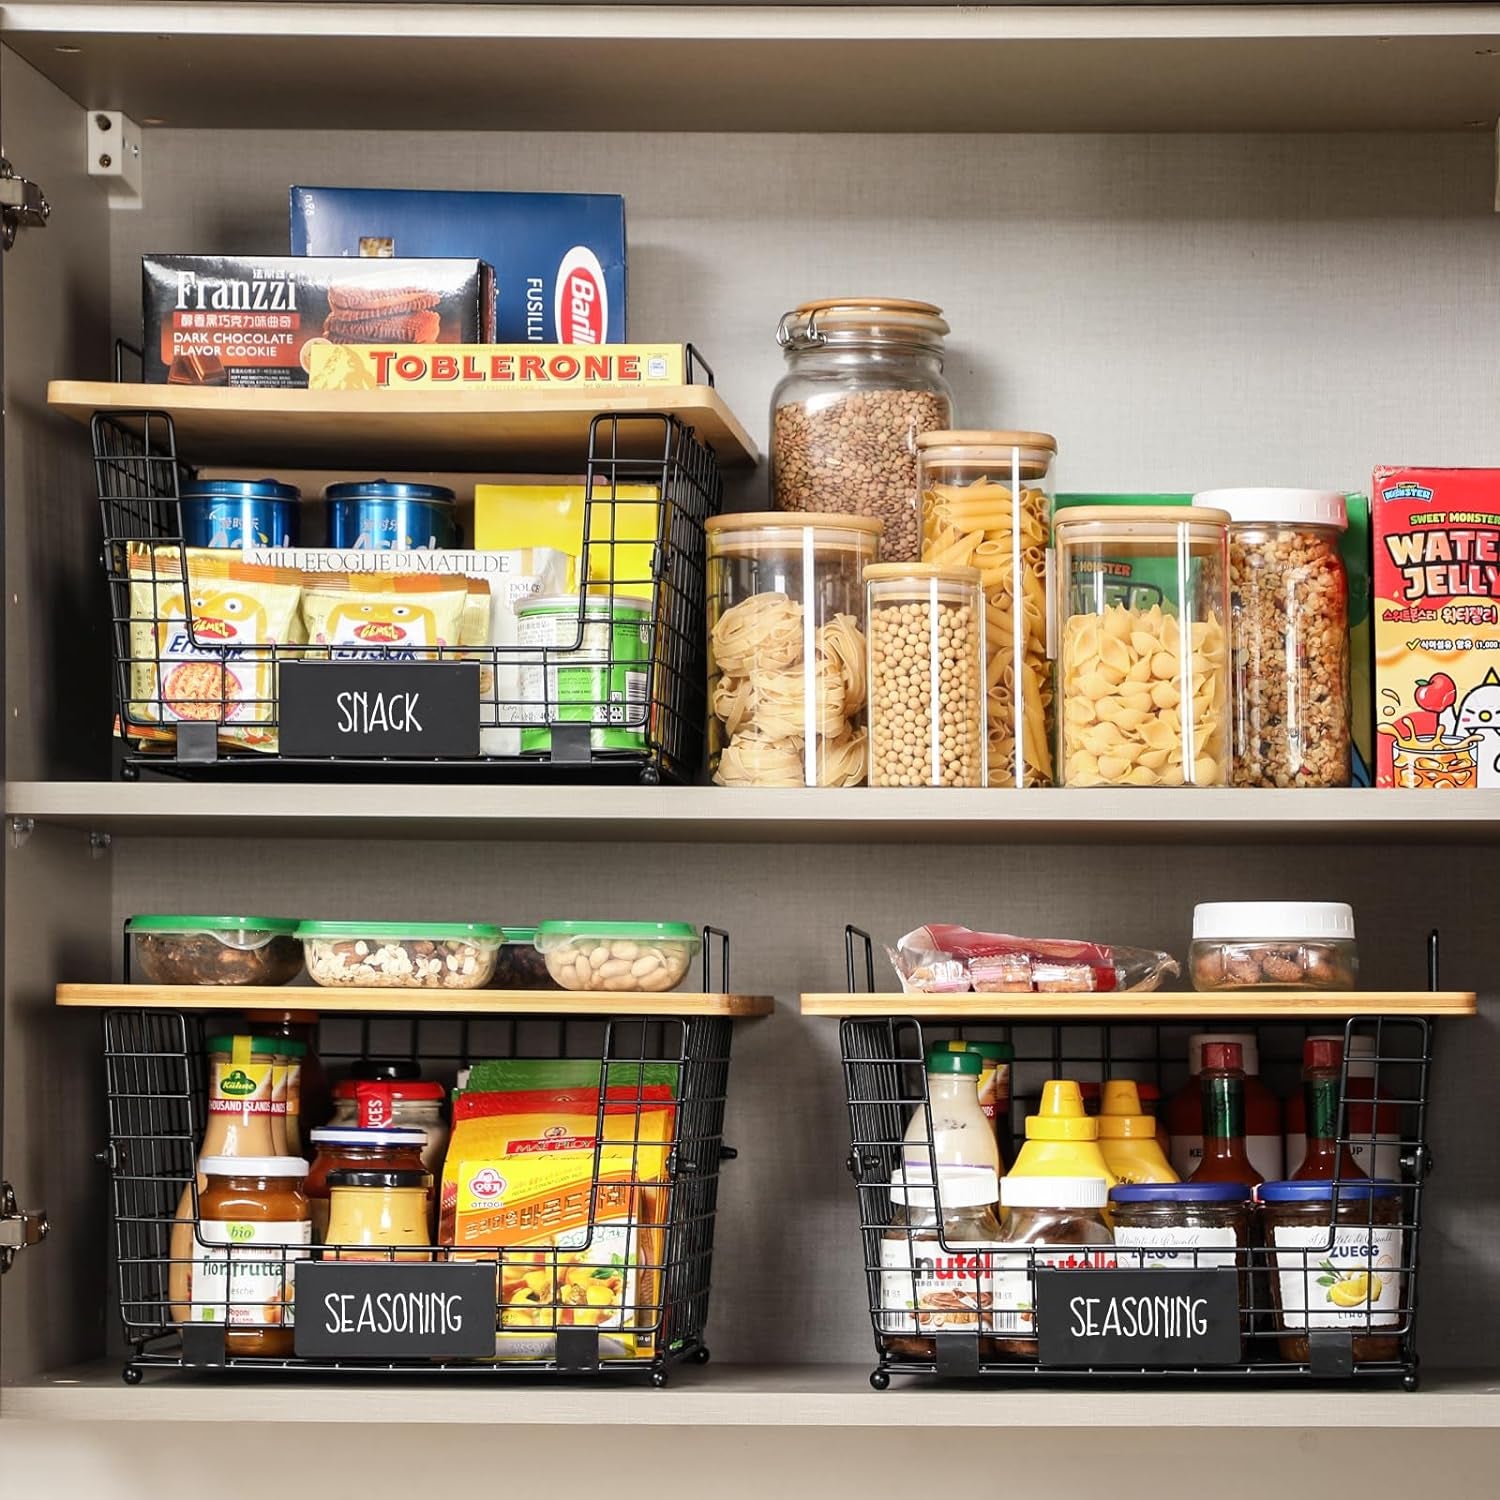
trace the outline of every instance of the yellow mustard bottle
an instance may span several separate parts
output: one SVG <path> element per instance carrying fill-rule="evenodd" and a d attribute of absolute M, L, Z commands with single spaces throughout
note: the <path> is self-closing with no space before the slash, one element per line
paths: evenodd
<path fill-rule="evenodd" d="M 1026 1139 L 1009 1171 L 1012 1176 L 1104 1178 L 1111 1189 L 1118 1181 L 1099 1145 L 1099 1120 L 1086 1114 L 1079 1084 L 1072 1080 L 1049 1080 L 1044 1084 L 1038 1113 L 1025 1118 Z"/>
<path fill-rule="evenodd" d="M 1103 1085 L 1098 1123 L 1100 1148 L 1106 1161 L 1121 1184 L 1174 1183 L 1180 1180 L 1161 1148 L 1156 1136 L 1157 1122 L 1143 1111 L 1136 1082 L 1129 1080 L 1110 1080 Z"/>

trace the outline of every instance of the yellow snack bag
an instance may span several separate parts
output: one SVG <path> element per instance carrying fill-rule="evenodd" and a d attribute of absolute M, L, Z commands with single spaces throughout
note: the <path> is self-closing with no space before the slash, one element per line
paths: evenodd
<path fill-rule="evenodd" d="M 667 1208 L 667 1162 L 675 1121 L 675 1105 L 667 1085 L 608 1088 L 603 1113 L 603 1139 L 598 1141 L 599 1095 L 597 1087 L 460 1094 L 455 1101 L 453 1131 L 443 1173 L 440 1242 L 454 1246 L 455 1259 L 488 1259 L 496 1247 L 502 1250 L 498 1290 L 497 1357 L 523 1359 L 552 1357 L 558 1328 L 593 1327 L 600 1331 L 600 1356 L 650 1358 L 655 1354 L 662 1320 Z"/>
<path fill-rule="evenodd" d="M 334 659 L 351 659 L 370 654 L 390 660 L 431 660 L 436 654 L 429 648 L 457 646 L 469 592 L 469 581 L 464 575 L 446 576 L 357 573 L 335 574 L 307 573 L 301 609 L 310 644 L 337 648 L 330 653 Z"/>

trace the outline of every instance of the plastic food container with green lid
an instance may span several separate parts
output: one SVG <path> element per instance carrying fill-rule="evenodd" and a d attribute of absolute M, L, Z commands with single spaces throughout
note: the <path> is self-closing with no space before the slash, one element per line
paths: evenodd
<path fill-rule="evenodd" d="M 541 923 L 536 932 L 535 947 L 544 956 L 549 974 L 563 989 L 632 992 L 664 992 L 680 985 L 702 944 L 698 932 L 687 923 L 555 921 Z"/>
<path fill-rule="evenodd" d="M 130 917 L 125 925 L 131 948 L 131 978 L 165 985 L 282 985 L 295 978 L 302 968 L 302 948 L 295 919 L 255 916 L 176 914 L 146 914 Z"/>
<path fill-rule="evenodd" d="M 535 941 L 537 933 L 536 926 L 518 927 L 506 926 L 501 928 L 502 945 L 497 959 L 493 983 L 496 988 L 514 990 L 555 990 L 559 987 L 549 972 L 543 955 L 538 952 Z"/>
<path fill-rule="evenodd" d="M 309 976 L 316 984 L 333 987 L 478 989 L 490 983 L 502 941 L 502 928 L 485 924 L 396 922 L 306 921 L 297 929 L 304 945 Z"/>

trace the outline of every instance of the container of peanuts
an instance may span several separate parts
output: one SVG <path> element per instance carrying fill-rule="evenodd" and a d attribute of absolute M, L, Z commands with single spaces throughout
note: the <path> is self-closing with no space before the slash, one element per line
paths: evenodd
<path fill-rule="evenodd" d="M 984 732 L 985 627 L 980 571 L 974 567 L 916 563 L 882 563 L 866 568 L 869 657 L 869 784 L 873 787 L 984 786 L 987 738 Z"/>
<path fill-rule="evenodd" d="M 793 515 L 774 512 L 715 517 L 707 521 L 709 665 L 709 769 L 714 783 L 725 786 L 863 786 L 867 770 L 865 597 L 863 574 L 877 559 L 883 522 L 867 517 L 832 514 Z"/>
<path fill-rule="evenodd" d="M 1205 507 L 1081 507 L 1058 512 L 1054 521 L 1058 615 L 1058 761 L 1061 783 L 1068 786 L 1226 786 L 1230 779 L 1227 513 Z"/>
<path fill-rule="evenodd" d="M 554 980 L 565 989 L 628 992 L 661 992 L 678 988 L 701 947 L 701 937 L 691 925 L 682 923 L 551 921 L 539 924 L 534 942 Z"/>
<path fill-rule="evenodd" d="M 953 427 L 953 394 L 943 375 L 944 339 L 950 328 L 936 305 L 903 299 L 855 297 L 806 302 L 782 317 L 776 334 L 788 367 L 773 393 L 771 405 L 771 487 L 774 508 L 778 511 L 867 515 L 885 522 L 882 555 L 886 560 L 915 561 L 920 555 L 916 436 L 925 431 Z"/>
<path fill-rule="evenodd" d="M 1017 787 L 1050 785 L 1053 778 L 1052 715 L 1053 686 L 1047 644 L 1047 577 L 1056 439 L 1044 433 L 993 431 L 934 431 L 917 437 L 924 562 L 969 565 L 979 569 L 986 621 L 987 657 L 985 679 L 988 785 Z"/>

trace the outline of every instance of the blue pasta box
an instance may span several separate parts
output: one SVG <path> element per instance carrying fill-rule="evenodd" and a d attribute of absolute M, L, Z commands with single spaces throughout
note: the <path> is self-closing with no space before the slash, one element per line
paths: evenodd
<path fill-rule="evenodd" d="M 291 250 L 294 255 L 332 257 L 475 257 L 495 267 L 497 342 L 593 344 L 625 342 L 627 265 L 623 198 L 618 195 L 292 186 L 290 193 Z"/>

